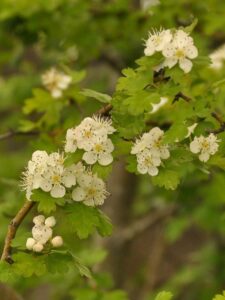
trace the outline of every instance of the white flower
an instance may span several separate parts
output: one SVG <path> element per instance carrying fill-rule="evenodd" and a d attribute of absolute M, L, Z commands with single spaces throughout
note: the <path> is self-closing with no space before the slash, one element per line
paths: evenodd
<path fill-rule="evenodd" d="M 150 104 L 152 105 L 152 112 L 151 110 L 150 114 L 154 114 L 155 113 L 168 102 L 168 98 L 166 97 L 161 97 L 160 100 L 160 102 L 155 104 L 155 103 Z"/>
<path fill-rule="evenodd" d="M 97 175 L 89 173 L 84 173 L 77 179 L 79 186 L 74 189 L 72 193 L 72 199 L 75 201 L 82 201 L 85 205 L 90 206 L 94 206 L 101 205 L 105 202 L 104 201 L 108 195 L 105 184 L 103 180 L 97 177 Z"/>
<path fill-rule="evenodd" d="M 160 158 L 158 156 L 154 157 L 150 150 L 146 149 L 137 155 L 137 169 L 139 173 L 144 174 L 148 173 L 148 174 L 152 176 L 156 176 L 158 173 L 158 168 L 156 167 L 160 166 L 161 162 Z"/>
<path fill-rule="evenodd" d="M 172 41 L 165 46 L 162 51 L 163 54 L 166 59 L 164 62 L 164 66 L 169 66 L 167 67 L 171 68 L 178 63 L 179 63 L 180 68 L 186 73 L 190 72 L 192 68 L 192 63 L 190 59 L 193 59 L 197 57 L 198 53 L 198 51 L 193 42 L 193 40 L 187 33 L 182 30 L 177 30 Z"/>
<path fill-rule="evenodd" d="M 75 152 L 77 148 L 76 131 L 74 128 L 71 128 L 67 130 L 66 137 L 65 152 L 73 153 Z"/>
<path fill-rule="evenodd" d="M 140 0 L 140 3 L 141 7 L 144 11 L 149 9 L 150 7 L 155 6 L 160 4 L 160 1 L 158 0 Z"/>
<path fill-rule="evenodd" d="M 209 56 L 211 59 L 211 63 L 210 67 L 215 70 L 220 70 L 222 68 L 225 61 L 225 44 L 223 44 L 223 45 L 210 54 Z"/>
<path fill-rule="evenodd" d="M 151 32 L 149 32 L 149 35 L 148 39 L 145 44 L 146 46 L 144 52 L 146 56 L 150 56 L 154 54 L 154 53 L 158 51 L 162 51 L 169 42 L 171 41 L 172 37 L 171 31 L 169 29 L 167 30 L 160 29 L 159 31 L 154 30 Z"/>
<path fill-rule="evenodd" d="M 208 161 L 210 157 L 210 155 L 214 155 L 218 150 L 220 140 L 212 133 L 207 137 L 202 136 L 196 137 L 195 137 L 193 141 L 190 144 L 190 149 L 192 153 L 200 153 L 199 155 L 199 159 L 204 162 Z"/>
<path fill-rule="evenodd" d="M 141 137 L 140 139 L 137 139 L 131 150 L 131 154 L 137 154 L 143 151 L 147 148 L 147 150 L 150 146 L 152 141 L 152 138 L 150 134 L 148 133 L 144 133 Z"/>
<path fill-rule="evenodd" d="M 62 94 L 63 90 L 67 89 L 72 80 L 73 79 L 69 76 L 63 73 L 58 71 L 54 68 L 51 69 L 42 75 L 42 82 L 45 87 L 49 90 L 53 98 L 58 98 L 62 96 Z"/>
<path fill-rule="evenodd" d="M 158 156 L 162 159 L 167 159 L 170 157 L 170 153 L 168 149 L 168 145 L 162 143 L 162 140 L 164 133 L 165 132 L 158 127 L 154 127 L 154 128 L 150 130 L 149 134 L 151 137 L 151 143 L 149 148 L 154 156 Z"/>
<path fill-rule="evenodd" d="M 51 241 L 53 247 L 57 248 L 62 246 L 63 244 L 63 240 L 61 236 L 55 236 Z"/>
<path fill-rule="evenodd" d="M 96 142 L 93 146 L 91 150 L 84 153 L 82 158 L 86 163 L 91 165 L 96 163 L 97 161 L 100 165 L 105 166 L 106 166 L 112 163 L 113 159 L 113 157 L 111 153 L 114 149 L 114 146 L 110 139 L 106 139 L 108 140 L 101 142 L 103 141 Z"/>

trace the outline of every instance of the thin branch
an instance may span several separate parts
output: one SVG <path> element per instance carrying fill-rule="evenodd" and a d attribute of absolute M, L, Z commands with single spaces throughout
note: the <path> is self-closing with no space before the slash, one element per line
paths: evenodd
<path fill-rule="evenodd" d="M 2 134 L 0 134 L 0 141 L 3 140 L 16 136 L 26 136 L 33 135 L 37 135 L 40 133 L 37 131 L 33 131 L 25 132 L 19 131 L 9 130 L 9 131 Z"/>
<path fill-rule="evenodd" d="M 186 101 L 186 102 L 190 102 L 191 100 L 191 98 L 185 95 L 181 92 L 178 92 L 175 96 L 173 101 L 172 104 L 176 103 L 175 102 L 179 101 L 180 98 Z"/>
<path fill-rule="evenodd" d="M 107 104 L 107 105 L 98 110 L 95 114 L 104 116 L 108 116 L 110 111 L 112 110 L 113 106 L 111 104 Z"/>
<path fill-rule="evenodd" d="M 219 116 L 216 112 L 212 112 L 211 115 L 211 116 L 217 120 L 220 125 L 220 127 L 218 129 L 214 130 L 208 130 L 209 133 L 212 133 L 217 134 L 225 131 L 225 123 L 222 119 L 221 116 Z"/>
<path fill-rule="evenodd" d="M 18 211 L 15 217 L 13 218 L 8 227 L 7 235 L 6 236 L 3 250 L 1 258 L 2 261 L 6 261 L 9 263 L 13 263 L 11 256 L 11 246 L 12 240 L 13 240 L 20 225 L 26 216 L 35 204 L 33 201 L 29 201 L 27 200 L 24 204 L 22 208 Z"/>

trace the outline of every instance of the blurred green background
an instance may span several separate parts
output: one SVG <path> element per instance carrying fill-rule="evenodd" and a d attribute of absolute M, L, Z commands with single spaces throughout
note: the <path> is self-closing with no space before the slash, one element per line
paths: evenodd
<path fill-rule="evenodd" d="M 207 55 L 225 42 L 225 0 L 206 0 L 202 1 L 190 0 L 149 0 L 20 0 L 0 0 L 0 193 L 0 247 L 2 244 L 9 221 L 24 201 L 24 196 L 19 187 L 20 175 L 35 148 L 57 150 L 61 145 L 66 129 L 101 106 L 96 102 L 88 103 L 78 92 L 81 86 L 91 88 L 104 93 L 112 93 L 123 68 L 135 66 L 134 61 L 142 55 L 144 42 L 151 28 L 167 28 L 190 25 L 194 18 L 198 18 L 198 24 L 192 35 L 202 55 Z M 95 236 L 88 240 L 80 241 L 74 237 L 71 243 L 85 264 L 93 269 L 95 276 L 93 280 L 87 280 L 79 276 L 76 271 L 72 270 L 62 278 L 58 275 L 47 275 L 40 278 L 33 277 L 25 279 L 14 277 L 9 285 L 19 296 L 11 294 L 11 298 L 33 300 L 39 299 L 46 300 L 124 300 L 128 298 L 134 300 L 151 300 L 158 291 L 164 289 L 171 290 L 175 295 L 175 299 L 210 299 L 225 287 L 225 232 L 224 193 L 225 177 L 223 173 L 215 174 L 209 185 L 205 174 L 201 174 L 196 182 L 190 179 L 186 184 L 182 184 L 175 193 L 152 187 L 148 180 L 135 177 L 124 170 L 124 164 L 122 159 L 116 163 L 108 184 L 113 194 L 103 209 L 111 218 L 115 228 L 112 238 L 101 239 Z M 37 128 L 30 122 L 39 118 L 39 113 L 27 115 L 26 99 L 34 98 L 32 90 L 42 87 L 41 75 L 52 66 L 67 70 L 72 74 L 77 82 L 71 94 L 82 108 L 75 105 L 71 108 L 67 103 L 57 103 L 50 107 L 46 116 L 46 121 Z M 123 233 L 129 228 L 133 228 L 138 221 L 139 230 L 129 239 Z M 21 236 L 31 224 L 30 219 L 19 232 Z M 67 240 L 67 227 L 62 225 L 59 229 Z M 222 78 L 225 72 L 222 68 L 218 77 Z M 2 285 L 1 290 L 6 292 L 9 287 Z M 147 218 L 151 218 L 152 222 L 145 222 Z"/>

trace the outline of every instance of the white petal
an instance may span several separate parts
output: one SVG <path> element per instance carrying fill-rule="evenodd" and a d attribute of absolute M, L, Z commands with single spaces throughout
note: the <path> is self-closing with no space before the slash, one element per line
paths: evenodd
<path fill-rule="evenodd" d="M 195 138 L 190 144 L 190 151 L 193 153 L 199 153 L 201 149 L 201 146 L 198 140 L 198 138 Z"/>
<path fill-rule="evenodd" d="M 82 201 L 84 200 L 86 196 L 86 192 L 80 187 L 78 187 L 74 189 L 72 193 L 72 199 L 75 201 L 79 201 L 77 202 Z"/>
<path fill-rule="evenodd" d="M 76 184 L 76 176 L 74 174 L 68 173 L 62 176 L 62 183 L 68 188 L 69 188 Z"/>
<path fill-rule="evenodd" d="M 182 70 L 186 73 L 190 72 L 192 68 L 192 64 L 193 65 L 191 61 L 190 60 L 186 58 L 183 58 L 179 60 L 179 65 Z"/>
<path fill-rule="evenodd" d="M 57 184 L 52 187 L 54 188 L 52 188 L 50 193 L 52 197 L 57 198 L 62 198 L 65 194 L 65 187 L 59 184 Z"/>
<path fill-rule="evenodd" d="M 196 58 L 198 55 L 198 50 L 193 44 L 191 45 L 186 47 L 186 56 L 191 59 Z"/>
<path fill-rule="evenodd" d="M 97 154 L 92 151 L 88 151 L 90 152 L 85 152 L 83 155 L 82 159 L 88 164 L 92 165 L 92 164 L 96 163 L 97 159 Z"/>
<path fill-rule="evenodd" d="M 146 174 L 148 172 L 148 168 L 146 166 L 142 164 L 138 164 L 137 167 L 138 172 L 141 174 Z"/>
<path fill-rule="evenodd" d="M 103 153 L 99 155 L 98 160 L 99 164 L 103 166 L 106 166 L 112 163 L 113 161 L 113 156 L 109 153 Z"/>
<path fill-rule="evenodd" d="M 95 206 L 95 204 L 94 199 L 90 198 L 92 199 L 88 199 L 84 201 L 84 204 L 88 206 L 93 206 L 91 207 Z"/>
<path fill-rule="evenodd" d="M 175 64 L 176 66 L 177 60 L 178 62 L 177 58 L 172 57 L 170 58 L 166 58 L 164 62 L 163 63 L 164 66 L 169 66 L 167 67 L 172 68 Z"/>
<path fill-rule="evenodd" d="M 204 161 L 203 162 L 209 161 L 208 160 L 210 156 L 208 152 L 202 152 L 199 156 L 200 161 Z"/>
<path fill-rule="evenodd" d="M 51 94 L 53 98 L 58 98 L 62 96 L 62 91 L 59 89 L 55 89 L 51 91 Z"/>
<path fill-rule="evenodd" d="M 43 178 L 42 183 L 41 181 L 40 187 L 43 191 L 48 192 L 51 190 L 52 186 L 52 185 L 51 181 L 47 180 L 48 179 Z"/>
<path fill-rule="evenodd" d="M 157 175 L 159 171 L 158 172 L 158 168 L 157 168 L 153 166 L 148 169 L 148 174 L 152 176 L 156 176 Z"/>

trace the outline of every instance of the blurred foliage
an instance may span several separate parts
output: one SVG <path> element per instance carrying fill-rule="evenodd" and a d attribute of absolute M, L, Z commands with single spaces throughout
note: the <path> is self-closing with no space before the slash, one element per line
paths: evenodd
<path fill-rule="evenodd" d="M 225 2 L 218 0 L 197 1 L 193 0 L 161 0 L 159 5 L 151 6 L 144 10 L 138 0 L 36 0 L 32 2 L 27 0 L 1 0 L 0 5 L 0 129 L 0 189 L 1 193 L 0 204 L 1 225 L 0 240 L 2 246 L 8 223 L 24 202 L 24 194 L 20 192 L 19 177 L 33 151 L 37 149 L 55 151 L 62 146 L 66 129 L 78 124 L 84 118 L 111 101 L 114 108 L 112 117 L 118 131 L 114 141 L 117 146 L 115 158 L 126 155 L 130 152 L 131 140 L 146 129 L 146 121 L 157 122 L 163 127 L 165 123 L 172 123 L 165 137 L 165 142 L 174 143 L 177 138 L 181 141 L 181 147 L 175 146 L 168 161 L 157 177 L 151 180 L 146 176 L 140 177 L 131 213 L 134 220 L 157 208 L 165 208 L 174 203 L 177 213 L 166 222 L 165 236 L 168 244 L 175 244 L 189 228 L 196 227 L 207 237 L 203 246 L 183 266 L 179 271 L 160 285 L 159 289 L 171 290 L 177 299 L 210 299 L 223 290 L 225 277 L 224 241 L 225 227 L 224 197 L 225 175 L 225 132 L 218 134 L 222 141 L 219 153 L 203 166 L 188 152 L 184 140 L 187 133 L 185 125 L 201 120 L 196 132 L 200 134 L 209 129 L 215 129 L 218 125 L 210 115 L 213 109 L 225 116 L 225 87 L 224 83 L 225 67 L 218 72 L 208 69 L 208 56 L 211 51 L 225 42 Z M 29 289 L 47 283 L 54 288 L 50 300 L 72 299 L 77 300 L 127 300 L 126 292 L 116 289 L 110 274 L 95 272 L 95 267 L 104 260 L 107 254 L 103 249 L 95 248 L 96 228 L 102 237 L 112 234 L 112 226 L 107 217 L 97 209 L 87 209 L 79 203 L 68 209 L 68 217 L 65 221 L 59 204 L 39 197 L 38 210 L 49 214 L 59 205 L 57 212 L 58 230 L 71 250 L 70 254 L 65 250 L 42 256 L 28 255 L 23 248 L 31 224 L 32 216 L 27 217 L 13 244 L 15 265 L 0 264 L 0 281 L 7 281 L 23 295 Z M 189 26 L 196 17 L 199 21 L 192 34 L 200 53 L 191 74 L 186 76 L 177 68 L 166 71 L 166 75 L 171 77 L 173 81 L 144 89 L 153 79 L 153 72 L 148 71 L 162 59 L 158 56 L 143 57 L 143 41 L 151 28 Z M 51 66 L 56 66 L 73 77 L 73 83 L 60 100 L 54 100 L 41 84 L 41 74 Z M 166 94 L 169 99 L 168 105 L 156 114 L 149 116 L 150 107 Z M 174 95 L 180 91 L 192 98 L 194 103 L 191 107 L 184 100 L 172 104 Z M 156 296 L 151 291 L 146 299 L 169 300 L 173 296 L 168 292 L 162 292 Z M 107 178 L 112 169 L 96 165 L 95 170 L 101 178 Z M 131 155 L 127 160 L 127 171 L 136 172 L 135 163 Z M 214 300 L 224 300 L 224 295 L 217 295 Z M 122 77 L 115 83 L 122 71 Z M 6 140 L 3 135 L 10 135 Z M 35 209 L 32 214 L 38 214 Z"/>

